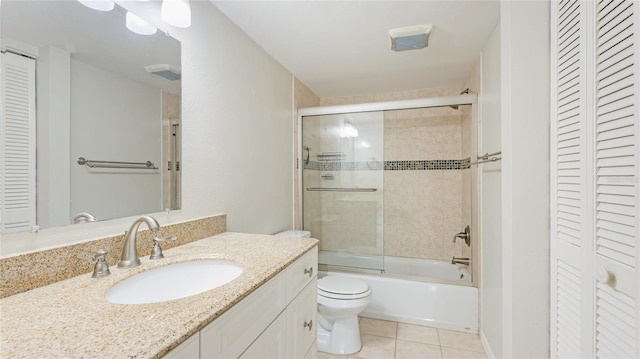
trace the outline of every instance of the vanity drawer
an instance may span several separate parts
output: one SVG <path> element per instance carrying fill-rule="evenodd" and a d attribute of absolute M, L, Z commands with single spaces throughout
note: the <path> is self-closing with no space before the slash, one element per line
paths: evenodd
<path fill-rule="evenodd" d="M 312 345 L 316 341 L 317 333 L 317 322 L 316 318 L 317 308 L 317 293 L 316 289 L 317 283 L 317 279 L 313 278 L 302 291 L 287 308 L 287 328 L 288 332 L 287 336 L 290 342 L 289 353 L 288 358 L 304 358 Z"/>
<path fill-rule="evenodd" d="M 287 270 L 287 298 L 290 302 L 312 279 L 317 277 L 318 249 L 315 247 L 291 265 Z"/>

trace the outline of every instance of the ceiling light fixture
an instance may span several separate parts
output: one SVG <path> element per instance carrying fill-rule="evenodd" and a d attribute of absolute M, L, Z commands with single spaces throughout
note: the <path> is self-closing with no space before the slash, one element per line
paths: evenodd
<path fill-rule="evenodd" d="M 415 25 L 417 26 L 404 27 L 390 30 L 389 34 L 391 38 L 391 50 L 398 52 L 399 51 L 422 49 L 427 47 L 432 29 L 432 25 Z"/>
<path fill-rule="evenodd" d="M 110 0 L 77 0 L 83 5 L 95 10 L 102 11 L 109 11 L 113 10 L 114 6 L 114 2 Z"/>
<path fill-rule="evenodd" d="M 163 0 L 161 8 L 161 19 L 170 25 L 177 27 L 184 28 L 188 28 L 191 24 L 191 10 L 189 0 Z"/>
<path fill-rule="evenodd" d="M 150 24 L 146 21 L 134 14 L 128 11 L 126 14 L 126 27 L 131 31 L 138 34 L 145 35 L 152 35 L 156 33 L 157 29 L 156 27 Z"/>

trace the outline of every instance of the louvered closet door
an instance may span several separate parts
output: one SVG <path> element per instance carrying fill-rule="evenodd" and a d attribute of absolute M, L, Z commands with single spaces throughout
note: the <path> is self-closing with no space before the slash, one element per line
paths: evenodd
<path fill-rule="evenodd" d="M 638 271 L 640 248 L 640 135 L 639 114 L 640 92 L 640 19 L 638 2 L 616 0 L 612 1 L 570 1 L 552 2 L 552 124 L 552 156 L 551 301 L 551 355 L 558 358 L 640 358 L 640 276 Z"/>
<path fill-rule="evenodd" d="M 618 1 L 597 1 L 595 13 L 595 122 L 594 126 L 595 184 L 595 242 L 590 260 L 595 270 L 595 357 L 600 358 L 640 358 L 639 292 L 640 280 L 638 269 L 640 216 L 639 191 L 640 168 L 639 163 L 640 132 L 639 119 L 640 67 L 638 2 Z"/>
<path fill-rule="evenodd" d="M 35 180 L 35 60 L 6 52 L 1 58 L 1 79 L 0 90 L 2 102 L 2 110 L 0 122 L 0 233 L 4 233 L 28 230 L 36 223 Z"/>
<path fill-rule="evenodd" d="M 551 92 L 552 128 L 552 176 L 551 255 L 552 284 L 551 293 L 551 310 L 552 314 L 551 333 L 552 356 L 560 358 L 575 358 L 588 357 L 590 350 L 583 344 L 588 333 L 588 319 L 581 314 L 589 311 L 590 303 L 584 300 L 588 287 L 585 270 L 585 259 L 588 247 L 590 212 L 587 204 L 589 200 L 585 194 L 589 192 L 587 138 L 588 116 L 586 88 L 587 64 L 587 43 L 585 25 L 587 16 L 585 3 L 576 1 L 552 2 L 552 55 L 552 75 L 554 87 Z"/>

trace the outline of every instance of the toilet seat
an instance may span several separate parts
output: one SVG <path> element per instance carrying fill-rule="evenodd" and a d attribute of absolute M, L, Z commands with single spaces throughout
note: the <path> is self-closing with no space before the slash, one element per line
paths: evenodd
<path fill-rule="evenodd" d="M 328 298 L 337 299 L 358 299 L 366 297 L 371 294 L 371 288 L 367 283 L 359 279 L 339 276 L 327 276 L 320 279 L 317 284 L 317 289 L 318 295 Z"/>

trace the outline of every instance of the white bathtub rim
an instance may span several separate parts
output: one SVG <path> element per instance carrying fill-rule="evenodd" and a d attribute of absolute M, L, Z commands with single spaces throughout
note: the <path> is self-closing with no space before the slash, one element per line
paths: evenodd
<path fill-rule="evenodd" d="M 396 274 L 391 274 L 378 270 L 365 269 L 359 268 L 339 266 L 322 264 L 318 264 L 319 275 L 324 272 L 325 274 L 334 272 L 337 273 L 344 272 L 352 274 L 363 274 L 379 276 L 385 278 L 409 281 L 414 282 L 418 281 L 419 282 L 431 283 L 456 286 L 474 287 L 477 288 L 476 284 L 471 282 L 428 277 L 408 276 Z"/>
<path fill-rule="evenodd" d="M 414 312 L 408 313 L 404 310 L 411 307 L 400 306 L 396 310 L 387 311 L 397 303 L 385 302 L 376 302 L 375 290 L 372 299 L 372 303 L 360 315 L 364 317 L 393 321 L 410 324 L 433 327 L 443 329 L 476 334 L 479 332 L 478 293 L 478 289 L 469 285 L 465 285 L 445 283 L 423 282 L 415 280 L 400 279 L 393 277 L 380 275 L 379 273 L 365 273 L 337 271 L 332 271 L 318 271 L 319 278 L 328 275 L 339 275 L 352 276 L 366 281 L 370 280 L 377 281 L 390 281 L 399 285 L 406 285 L 410 288 L 416 288 L 415 285 L 420 285 L 431 286 L 436 285 L 446 290 L 463 290 L 462 295 L 471 301 L 467 307 L 457 307 L 461 310 L 454 309 L 456 314 L 448 319 L 442 317 L 443 311 L 441 306 L 437 309 L 429 307 L 428 311 L 437 310 L 431 314 L 427 314 L 418 309 L 419 313 Z M 463 316 L 465 319 L 458 317 L 463 312 L 467 312 L 468 316 Z M 369 282 L 373 289 L 376 284 Z M 442 306 L 442 301 L 434 301 Z M 379 309 L 384 306 L 384 311 Z M 380 303 L 387 303 L 381 306 Z M 411 313 L 416 313 L 410 317 Z"/>

